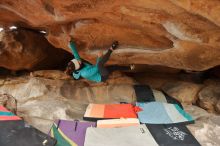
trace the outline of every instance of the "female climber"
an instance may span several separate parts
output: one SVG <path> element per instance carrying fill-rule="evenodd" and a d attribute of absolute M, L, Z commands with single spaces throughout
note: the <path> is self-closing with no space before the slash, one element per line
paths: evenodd
<path fill-rule="evenodd" d="M 110 73 L 116 70 L 126 71 L 128 70 L 132 70 L 134 69 L 134 65 L 126 66 L 105 66 L 105 63 L 108 61 L 111 54 L 118 46 L 118 41 L 114 41 L 112 45 L 108 50 L 106 54 L 103 56 L 99 52 L 95 65 L 93 65 L 87 62 L 82 60 L 79 55 L 76 49 L 76 47 L 70 36 L 68 36 L 69 46 L 73 54 L 74 58 L 68 64 L 65 71 L 66 73 L 67 74 L 73 76 L 74 79 L 77 79 L 84 78 L 91 81 L 100 82 L 104 82 L 107 80 Z"/>

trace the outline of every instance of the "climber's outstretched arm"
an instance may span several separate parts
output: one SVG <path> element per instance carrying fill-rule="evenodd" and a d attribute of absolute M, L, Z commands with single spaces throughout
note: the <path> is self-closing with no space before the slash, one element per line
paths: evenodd
<path fill-rule="evenodd" d="M 81 61 L 81 59 L 76 48 L 76 47 L 75 43 L 70 35 L 67 35 L 66 38 L 67 38 L 67 42 L 70 43 L 68 45 L 71 50 L 74 57 L 76 59 L 79 61 Z"/>
<path fill-rule="evenodd" d="M 81 61 L 81 59 L 79 55 L 74 42 L 72 41 L 70 41 L 69 46 L 69 47 L 71 50 L 73 54 L 74 58 L 80 61 Z"/>

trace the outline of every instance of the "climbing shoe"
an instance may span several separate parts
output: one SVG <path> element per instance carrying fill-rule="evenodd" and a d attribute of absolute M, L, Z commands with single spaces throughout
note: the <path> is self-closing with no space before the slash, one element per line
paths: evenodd
<path fill-rule="evenodd" d="M 114 41 L 112 44 L 112 46 L 111 46 L 114 51 L 117 47 L 118 47 L 119 43 L 118 41 Z"/>

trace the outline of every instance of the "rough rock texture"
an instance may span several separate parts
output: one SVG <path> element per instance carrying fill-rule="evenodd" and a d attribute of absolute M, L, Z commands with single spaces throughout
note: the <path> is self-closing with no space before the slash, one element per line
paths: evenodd
<path fill-rule="evenodd" d="M 37 32 L 31 31 L 30 30 L 18 29 L 19 30 L 8 31 L 4 31 L 0 32 L 0 67 L 3 67 L 12 70 L 31 70 L 40 69 L 57 68 L 66 63 L 66 62 L 71 56 L 71 54 L 63 50 L 55 48 L 45 39 L 43 35 Z"/>
<path fill-rule="evenodd" d="M 82 119 L 88 103 L 108 103 L 129 102 L 134 102 L 136 98 L 132 85 L 137 83 L 130 78 L 117 73 L 113 74 L 109 80 L 107 85 L 89 84 L 83 80 L 77 81 L 61 77 L 62 72 L 56 71 L 36 71 L 38 72 L 33 72 L 31 76 L 11 77 L 0 79 L 0 94 L 5 93 L 9 93 L 14 96 L 17 101 L 17 114 L 25 119 L 24 120 L 46 133 L 48 132 L 52 124 L 55 119 Z M 220 117 L 209 113 L 203 109 L 196 106 L 189 105 L 184 104 L 184 109 L 194 117 L 197 123 L 188 125 L 188 127 L 193 134 L 202 146 L 217 146 L 220 141 L 219 137 L 220 129 L 220 122 L 219 124 Z M 122 80 L 124 84 L 115 81 Z"/>
<path fill-rule="evenodd" d="M 32 72 L 30 74 L 31 77 L 41 77 L 49 79 L 53 79 L 57 80 L 56 79 L 60 80 L 64 80 L 71 79 L 72 77 L 66 74 L 62 71 L 58 70 L 40 70 Z"/>
<path fill-rule="evenodd" d="M 212 114 L 206 113 L 208 112 L 196 106 L 189 105 L 185 105 L 184 108 L 185 110 L 195 118 L 195 124 L 186 125 L 198 141 L 202 146 L 218 146 L 220 142 L 220 116 L 217 116 Z"/>
<path fill-rule="evenodd" d="M 46 30 L 48 33 L 47 39 L 55 46 L 70 51 L 67 45 L 65 33 L 71 34 L 74 38 L 80 51 L 80 53 L 84 58 L 94 62 L 97 50 L 108 45 L 114 40 L 119 40 L 121 44 L 121 48 L 114 53 L 111 59 L 111 64 L 146 64 L 167 66 L 177 68 L 191 70 L 205 70 L 220 64 L 220 0 L 201 0 L 197 1 L 193 0 L 128 0 L 69 0 L 62 1 L 58 0 L 37 0 L 33 1 L 27 0 L 19 0 L 15 1 L 7 0 L 1 0 L 0 5 L 0 24 L 5 27 L 12 25 L 34 28 L 40 30 Z"/>
<path fill-rule="evenodd" d="M 11 94 L 17 101 L 17 114 L 22 117 L 31 124 L 44 131 L 45 133 L 49 131 L 50 125 L 54 120 L 59 118 L 66 119 L 82 119 L 84 113 L 86 108 L 89 103 L 113 103 L 126 102 L 130 103 L 135 101 L 136 97 L 134 90 L 132 86 L 135 82 L 135 81 L 128 77 L 124 76 L 123 77 L 118 74 L 113 74 L 105 85 L 101 84 L 102 85 L 92 84 L 87 82 L 83 80 L 77 81 L 70 79 L 63 79 L 62 77 L 58 79 L 61 73 L 57 71 L 51 71 L 50 75 L 48 75 L 48 71 L 43 72 L 41 70 L 41 77 L 34 77 L 33 75 L 39 73 L 39 71 L 32 73 L 32 76 L 12 77 L 5 78 L 0 80 L 0 94 Z M 123 82 L 117 82 L 117 80 L 121 81 Z"/>
<path fill-rule="evenodd" d="M 92 102 L 97 103 L 114 103 L 122 101 L 131 102 L 135 99 L 134 92 L 130 85 L 121 85 L 123 84 L 103 86 L 89 87 L 82 82 L 84 81 L 72 81 L 67 80 L 51 79 L 39 77 L 21 77 L 19 78 L 9 78 L 2 83 L 0 88 L 0 92 L 9 92 L 14 95 L 18 102 L 17 112 L 19 116 L 23 117 L 27 122 L 33 125 L 41 130 L 46 133 L 48 132 L 54 120 L 59 118 L 66 119 L 82 119 L 83 116 L 88 103 Z M 210 146 L 210 144 L 217 146 L 219 143 L 219 131 L 220 129 L 219 116 L 215 116 L 198 107 L 190 105 L 184 105 L 185 110 L 191 114 L 196 120 L 195 124 L 188 125 L 188 127 L 193 134 L 200 143 L 205 146 Z M 31 86 L 33 88 L 27 88 Z"/>
<path fill-rule="evenodd" d="M 220 100 L 220 82 L 218 81 L 219 82 L 215 82 L 211 81 L 213 82 L 208 82 L 206 87 L 201 90 L 198 95 L 199 95 L 199 99 L 198 102 L 199 106 L 207 110 L 207 111 L 216 113 L 220 114 L 220 104 L 219 106 Z"/>
<path fill-rule="evenodd" d="M 201 90 L 202 86 L 202 85 L 192 83 L 188 82 L 182 82 L 178 81 L 180 82 L 167 82 L 164 86 L 163 84 L 162 90 L 166 92 L 169 95 L 175 98 L 179 101 L 183 103 L 187 103 L 189 104 L 196 103 L 196 102 L 198 98 L 198 92 Z"/>
<path fill-rule="evenodd" d="M 137 83 L 134 79 L 127 76 L 124 73 L 116 71 L 112 73 L 111 73 L 108 80 L 107 79 L 105 83 L 97 83 L 89 81 L 85 79 L 80 79 L 80 81 L 83 81 L 78 83 L 83 83 L 83 85 L 94 86 L 106 85 L 111 84 L 117 85 L 118 84 L 126 84 L 131 85 L 135 83 Z M 38 70 L 40 71 L 35 71 L 30 73 L 30 76 L 33 77 L 38 77 L 50 79 L 59 80 L 69 80 L 73 79 L 73 77 L 65 74 L 63 71 L 57 70 Z"/>
<path fill-rule="evenodd" d="M 179 101 L 183 103 L 191 104 L 195 104 L 198 98 L 198 94 L 200 91 L 205 85 L 201 84 L 197 84 L 193 82 L 191 75 L 186 75 L 189 76 L 188 79 L 184 73 L 183 75 L 178 72 L 177 73 L 170 70 L 167 70 L 167 72 L 160 70 L 160 72 L 154 72 L 156 71 L 150 72 L 153 70 L 147 70 L 146 73 L 138 73 L 134 75 L 134 77 L 138 82 L 142 84 L 146 84 L 150 86 L 155 89 L 162 90 L 168 94 L 169 95 L 175 98 Z"/>
<path fill-rule="evenodd" d="M 218 101 L 215 105 L 215 109 L 217 113 L 220 113 L 220 100 L 218 100 Z"/>
<path fill-rule="evenodd" d="M 12 112 L 16 114 L 17 110 L 17 104 L 16 99 L 12 96 L 8 94 L 0 94 L 0 105 L 5 107 Z"/>
<path fill-rule="evenodd" d="M 155 75 L 143 73 L 137 73 L 134 78 L 141 84 L 145 84 L 150 86 L 152 88 L 160 90 L 162 89 L 163 85 L 169 82 L 175 82 L 176 80 L 176 79 L 171 77 L 171 75 L 168 75 L 162 76 L 158 74 Z"/>

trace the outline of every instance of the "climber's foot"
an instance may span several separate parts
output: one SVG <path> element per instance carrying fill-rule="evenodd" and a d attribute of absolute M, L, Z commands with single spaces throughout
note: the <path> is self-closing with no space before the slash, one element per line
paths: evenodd
<path fill-rule="evenodd" d="M 112 44 L 112 46 L 110 48 L 111 51 L 113 51 L 118 47 L 119 43 L 118 41 L 114 41 Z"/>

